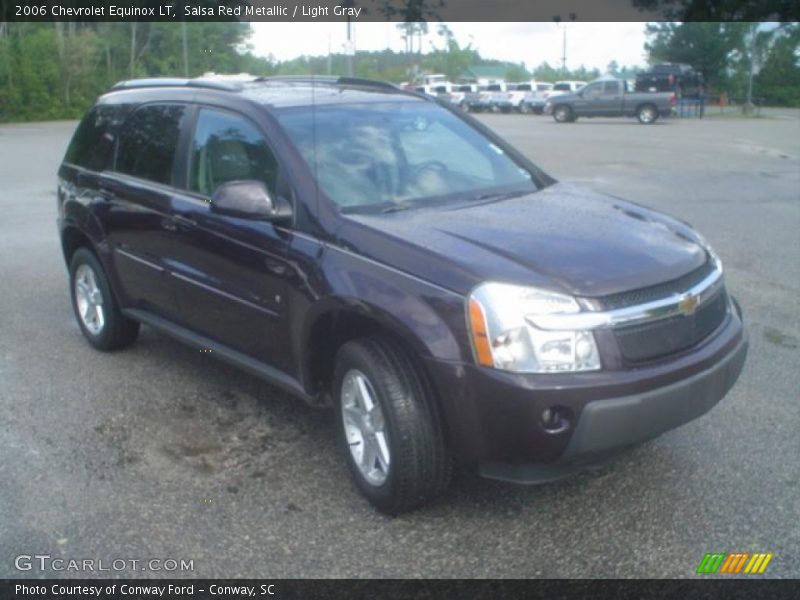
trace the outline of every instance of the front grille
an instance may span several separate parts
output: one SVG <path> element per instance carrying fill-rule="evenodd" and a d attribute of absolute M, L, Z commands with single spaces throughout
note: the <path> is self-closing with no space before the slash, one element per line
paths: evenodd
<path fill-rule="evenodd" d="M 702 266 L 679 278 L 671 281 L 640 289 L 606 296 L 596 300 L 599 310 L 610 310 L 643 304 L 655 300 L 659 300 L 674 294 L 681 294 L 699 283 L 713 272 L 715 267 L 713 261 L 707 260 Z"/>
<path fill-rule="evenodd" d="M 622 326 L 614 330 L 616 338 L 623 356 L 628 361 L 637 362 L 655 359 L 687 349 L 699 343 L 717 329 L 724 321 L 727 311 L 727 295 L 724 289 L 698 308 L 694 314 L 687 316 L 682 315 L 636 325 Z"/>

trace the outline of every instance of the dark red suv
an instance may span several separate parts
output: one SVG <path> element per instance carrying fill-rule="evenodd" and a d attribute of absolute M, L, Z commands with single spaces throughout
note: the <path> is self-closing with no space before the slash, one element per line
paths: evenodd
<path fill-rule="evenodd" d="M 76 318 L 90 344 L 107 351 L 133 343 L 142 322 L 246 369 L 310 402 L 336 407 L 344 451 L 358 487 L 379 509 L 394 514 L 417 506 L 446 488 L 454 462 L 474 467 L 485 477 L 527 483 L 553 479 L 698 417 L 715 405 L 735 383 L 745 359 L 747 344 L 740 311 L 725 289 L 720 261 L 700 236 L 684 223 L 635 204 L 556 182 L 477 120 L 431 98 L 378 82 L 341 78 L 293 78 L 230 83 L 198 80 L 139 80 L 120 83 L 98 101 L 79 125 L 59 172 L 58 219 Z"/>

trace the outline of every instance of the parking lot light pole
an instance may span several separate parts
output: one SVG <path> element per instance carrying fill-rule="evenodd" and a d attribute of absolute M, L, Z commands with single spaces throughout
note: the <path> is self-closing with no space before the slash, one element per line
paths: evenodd
<path fill-rule="evenodd" d="M 562 31 L 562 75 L 566 76 L 567 72 L 566 65 L 567 37 L 567 30 L 566 23 L 562 23 L 562 19 L 560 15 L 556 15 L 552 18 L 556 24 Z M 571 22 L 575 22 L 576 18 L 576 13 L 569 13 L 568 17 Z"/>

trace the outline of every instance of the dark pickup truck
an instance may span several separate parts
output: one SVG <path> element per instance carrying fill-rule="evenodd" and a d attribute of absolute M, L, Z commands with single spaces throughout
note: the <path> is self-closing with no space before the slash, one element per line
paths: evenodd
<path fill-rule="evenodd" d="M 704 81 L 702 75 L 688 65 L 667 63 L 653 66 L 651 70 L 637 74 L 634 86 L 635 92 L 675 92 L 678 98 L 698 98 L 704 94 Z"/>
<path fill-rule="evenodd" d="M 599 79 L 588 84 L 576 93 L 560 95 L 551 99 L 545 104 L 544 111 L 548 114 L 552 114 L 555 120 L 560 123 L 573 122 L 579 117 L 635 117 L 643 124 L 651 124 L 661 116 L 670 116 L 678 100 L 673 92 L 658 93 L 642 92 L 629 92 L 625 81 L 613 79 Z"/>

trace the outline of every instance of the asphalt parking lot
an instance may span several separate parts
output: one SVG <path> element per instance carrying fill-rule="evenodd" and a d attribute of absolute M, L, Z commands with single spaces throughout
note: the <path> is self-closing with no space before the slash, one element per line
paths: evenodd
<path fill-rule="evenodd" d="M 193 559 L 194 570 L 170 575 L 225 577 L 692 577 L 705 552 L 773 552 L 768 577 L 800 577 L 800 132 L 800 119 L 790 112 L 785 118 L 673 120 L 642 127 L 633 120 L 597 120 L 558 125 L 545 116 L 493 115 L 480 117 L 556 177 L 627 198 L 687 219 L 707 237 L 725 263 L 728 285 L 741 302 L 751 338 L 751 352 L 739 383 L 711 414 L 629 452 L 599 471 L 541 487 L 515 487 L 461 475 L 446 498 L 412 514 L 390 519 L 374 511 L 357 493 L 336 450 L 332 414 L 311 409 L 266 384 L 145 328 L 135 346 L 112 355 L 95 352 L 82 338 L 72 315 L 55 223 L 55 173 L 75 123 L 0 125 L 0 543 L 0 577 L 78 576 L 92 573 L 16 571 L 13 558 L 21 554 L 46 554 L 77 559 Z M 168 573 L 124 570 L 116 576 L 162 576 Z"/>

